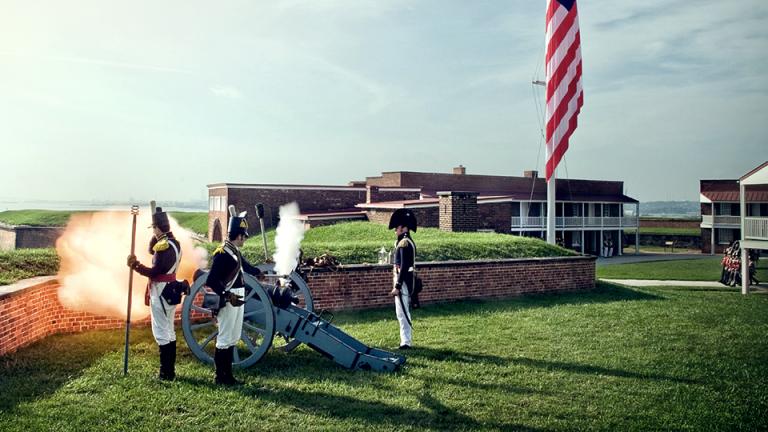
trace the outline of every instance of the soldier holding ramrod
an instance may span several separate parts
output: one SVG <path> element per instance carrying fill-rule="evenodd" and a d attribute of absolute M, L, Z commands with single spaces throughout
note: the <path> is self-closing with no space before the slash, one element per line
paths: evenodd
<path fill-rule="evenodd" d="M 149 253 L 153 255 L 152 267 L 148 267 L 140 263 L 135 255 L 130 255 L 127 260 L 127 265 L 141 275 L 149 278 L 146 303 L 150 306 L 151 326 L 153 335 L 159 347 L 160 357 L 160 365 L 159 378 L 163 380 L 175 380 L 176 340 L 174 325 L 176 305 L 169 304 L 161 295 L 167 284 L 176 282 L 176 271 L 181 260 L 181 247 L 171 231 L 168 215 L 152 201 L 151 203 L 153 236 L 149 244 Z"/>

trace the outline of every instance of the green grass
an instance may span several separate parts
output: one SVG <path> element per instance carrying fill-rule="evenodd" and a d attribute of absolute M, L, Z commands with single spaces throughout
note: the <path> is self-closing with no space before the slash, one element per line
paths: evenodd
<path fill-rule="evenodd" d="M 69 220 L 70 216 L 76 212 L 70 211 L 42 210 L 9 210 L 0 212 L 0 222 L 13 225 L 48 226 L 65 226 Z"/>
<path fill-rule="evenodd" d="M 182 227 L 195 233 L 202 235 L 207 235 L 208 227 L 208 212 L 170 212 L 170 216 L 174 218 Z"/>
<path fill-rule="evenodd" d="M 54 275 L 58 270 L 59 262 L 59 258 L 53 248 L 47 248 L 43 249 L 24 249 L 9 251 L 0 251 L 0 285 L 6 285 L 16 282 L 20 280 L 37 276 Z"/>
<path fill-rule="evenodd" d="M 417 245 L 417 261 L 424 261 L 494 259 L 575 255 L 572 251 L 548 244 L 542 240 L 502 234 L 486 233 L 447 233 L 434 228 L 421 228 L 412 235 Z M 301 244 L 305 257 L 312 257 L 327 253 L 334 255 L 344 264 L 361 263 L 374 263 L 378 261 L 378 251 L 383 247 L 390 250 L 394 247 L 395 234 L 384 225 L 368 222 L 351 222 L 314 228 L 307 232 Z M 264 259 L 263 245 L 260 235 L 255 234 L 244 246 L 244 253 L 248 259 L 260 262 Z M 274 229 L 267 232 L 267 241 L 271 256 L 274 252 Z"/>
<path fill-rule="evenodd" d="M 699 236 L 701 232 L 700 228 L 686 228 L 664 227 L 644 227 L 640 226 L 640 234 L 653 235 L 671 235 L 694 236 Z M 636 230 L 626 230 L 626 234 L 634 234 Z"/>
<path fill-rule="evenodd" d="M 721 274 L 721 257 L 715 257 L 687 260 L 659 261 L 625 264 L 604 265 L 597 267 L 596 274 L 597 278 L 613 279 L 673 280 L 690 281 L 719 281 Z M 757 279 L 761 281 L 768 281 L 768 263 L 765 258 L 758 263 Z"/>
<path fill-rule="evenodd" d="M 0 212 L 0 222 L 12 225 L 51 226 L 65 226 L 68 222 L 72 214 L 81 212 L 76 211 L 37 210 L 11 210 Z M 208 226 L 208 212 L 171 212 L 170 215 L 178 221 L 181 226 L 196 233 L 206 235 Z"/>
<path fill-rule="evenodd" d="M 0 431 L 177 430 L 325 430 L 329 431 L 562 430 L 765 430 L 768 426 L 768 341 L 768 295 L 756 294 L 745 297 L 732 290 L 668 288 L 630 289 L 602 284 L 593 292 L 429 306 L 415 313 L 415 349 L 408 352 L 406 368 L 394 374 L 345 370 L 305 347 L 289 354 L 273 351 L 252 368 L 235 373 L 246 385 L 231 389 L 212 386 L 213 368 L 196 361 L 180 339 L 176 383 L 156 381 L 158 354 L 148 329 L 133 330 L 129 377 L 122 377 L 122 330 L 51 337 L 0 360 Z M 392 309 L 337 314 L 335 323 L 365 343 L 387 348 L 397 346 L 397 327 Z"/>

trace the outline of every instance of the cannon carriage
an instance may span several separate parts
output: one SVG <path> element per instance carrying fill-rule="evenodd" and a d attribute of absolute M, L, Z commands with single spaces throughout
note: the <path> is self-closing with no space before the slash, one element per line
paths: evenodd
<path fill-rule="evenodd" d="M 265 356 L 272 346 L 275 336 L 279 336 L 287 343 L 281 348 L 289 352 L 303 343 L 346 368 L 379 371 L 394 371 L 406 362 L 404 356 L 368 346 L 331 324 L 332 315 L 324 312 L 316 313 L 311 292 L 305 280 L 295 271 L 286 277 L 277 275 L 271 263 L 258 266 L 266 280 L 261 281 L 245 273 L 244 321 L 240 339 L 234 351 L 233 365 L 243 368 L 252 366 Z M 212 364 L 216 337 L 218 333 L 214 313 L 205 305 L 217 302 L 218 296 L 203 285 L 206 279 L 205 274 L 195 281 L 182 305 L 182 328 L 185 340 L 193 354 L 202 361 Z"/>

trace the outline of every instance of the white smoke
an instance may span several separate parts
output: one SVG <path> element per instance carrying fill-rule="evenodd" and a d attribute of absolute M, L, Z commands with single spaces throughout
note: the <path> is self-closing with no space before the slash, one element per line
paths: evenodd
<path fill-rule="evenodd" d="M 298 218 L 300 212 L 298 204 L 295 201 L 280 207 L 279 212 L 280 221 L 276 230 L 275 243 L 276 247 L 276 251 L 274 255 L 275 266 L 275 270 L 278 275 L 287 275 L 291 273 L 298 263 L 299 254 L 301 242 L 304 236 L 304 224 Z"/>

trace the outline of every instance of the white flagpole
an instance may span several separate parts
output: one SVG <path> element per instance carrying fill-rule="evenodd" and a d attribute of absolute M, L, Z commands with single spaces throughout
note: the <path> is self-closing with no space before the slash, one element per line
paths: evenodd
<path fill-rule="evenodd" d="M 556 203 L 555 199 L 556 195 L 556 168 L 547 182 L 547 243 L 552 244 L 556 244 Z M 549 154 L 548 159 L 549 161 Z"/>

